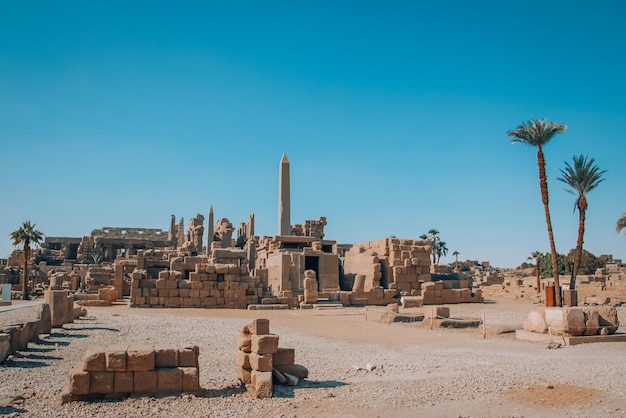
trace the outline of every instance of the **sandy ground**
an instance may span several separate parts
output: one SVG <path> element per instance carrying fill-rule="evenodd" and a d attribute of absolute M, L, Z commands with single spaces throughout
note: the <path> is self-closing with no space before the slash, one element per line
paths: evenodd
<path fill-rule="evenodd" d="M 404 417 L 422 416 L 443 417 L 481 417 L 626 416 L 626 343 L 585 344 L 548 351 L 546 344 L 517 341 L 512 334 L 483 336 L 479 329 L 430 329 L 427 323 L 386 324 L 376 321 L 382 308 L 355 308 L 328 310 L 249 311 L 245 310 L 155 309 L 132 309 L 121 305 L 107 308 L 90 308 L 88 317 L 66 327 L 0 367 L 0 397 L 13 397 L 15 402 L 0 409 L 0 414 L 24 416 L 124 416 L 130 413 L 140 416 L 245 416 Z M 201 350 L 201 382 L 206 394 L 197 398 L 177 397 L 138 399 L 92 404 L 77 402 L 60 405 L 60 393 L 67 385 L 67 373 L 89 345 L 96 343 L 138 342 L 137 340 L 198 342 Z M 310 368 L 309 380 L 296 388 L 276 387 L 274 400 L 253 400 L 237 386 L 233 360 L 235 356 L 234 341 L 240 326 L 252 318 L 270 318 L 272 331 L 280 335 L 282 345 L 296 348 L 296 361 Z M 480 317 L 484 314 L 488 324 L 493 326 L 518 324 L 533 306 L 527 302 L 505 300 L 477 305 L 450 306 L 451 316 Z M 373 373 L 353 368 L 369 362 L 378 367 Z M 37 367 L 20 366 L 20 361 L 40 359 Z M 40 356 L 47 347 L 52 347 L 52 355 Z M 80 338 L 70 339 L 72 333 L 80 333 Z"/>

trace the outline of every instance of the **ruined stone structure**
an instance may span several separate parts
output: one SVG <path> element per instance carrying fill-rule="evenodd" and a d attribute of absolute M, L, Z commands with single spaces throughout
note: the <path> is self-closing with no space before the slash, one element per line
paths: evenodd
<path fill-rule="evenodd" d="M 307 236 L 275 236 L 262 239 L 256 251 L 256 273 L 265 278 L 272 294 L 279 296 L 285 291 L 290 292 L 304 293 L 304 270 L 310 270 L 314 271 L 318 280 L 318 290 L 326 292 L 340 291 L 339 278 L 339 258 L 336 252 L 336 242 Z"/>

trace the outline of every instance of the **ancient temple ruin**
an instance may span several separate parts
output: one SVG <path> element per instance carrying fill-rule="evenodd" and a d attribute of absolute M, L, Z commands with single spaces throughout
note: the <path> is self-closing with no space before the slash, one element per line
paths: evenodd
<path fill-rule="evenodd" d="M 481 301 L 480 293 L 471 291 L 468 282 L 447 283 L 445 293 L 443 284 L 431 286 L 430 242 L 422 240 L 407 240 L 388 238 L 352 245 L 341 245 L 325 237 L 326 217 L 291 225 L 290 179 L 290 162 L 284 154 L 279 165 L 278 235 L 260 237 L 255 235 L 254 214 L 236 226 L 226 217 L 217 219 L 212 205 L 206 218 L 200 213 L 190 219 L 186 228 L 184 219 L 171 216 L 168 230 L 140 228 L 102 227 L 83 237 L 47 237 L 41 248 L 35 251 L 34 263 L 45 278 L 55 276 L 73 291 L 81 289 L 93 292 L 108 287 L 114 288 L 117 298 L 130 297 L 131 307 L 211 307 L 242 308 L 259 304 L 284 304 L 295 307 L 303 303 L 308 290 L 307 304 L 328 301 L 357 305 L 381 305 L 399 301 L 401 297 L 418 297 L 424 303 L 446 303 Z"/>

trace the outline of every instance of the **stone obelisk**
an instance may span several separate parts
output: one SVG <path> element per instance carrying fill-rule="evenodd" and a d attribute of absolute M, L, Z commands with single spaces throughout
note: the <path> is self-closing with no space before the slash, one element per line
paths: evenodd
<path fill-rule="evenodd" d="M 286 155 L 284 153 L 280 161 L 279 172 L 279 181 L 278 212 L 278 224 L 279 226 L 278 235 L 283 236 L 287 236 L 291 235 L 290 206 L 290 165 Z"/>
<path fill-rule="evenodd" d="M 214 211 L 212 206 L 211 204 L 210 209 L 208 215 L 208 229 L 207 227 L 208 234 L 207 239 L 206 256 L 209 257 L 211 256 L 211 249 L 212 243 L 214 239 Z"/>

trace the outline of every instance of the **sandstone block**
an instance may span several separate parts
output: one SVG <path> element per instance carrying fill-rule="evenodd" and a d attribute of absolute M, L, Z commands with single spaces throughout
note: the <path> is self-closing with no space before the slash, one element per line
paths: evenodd
<path fill-rule="evenodd" d="M 114 372 L 105 372 L 90 372 L 90 393 L 95 394 L 106 394 L 113 393 L 114 381 Z"/>
<path fill-rule="evenodd" d="M 244 334 L 242 333 L 238 339 L 237 343 L 237 347 L 238 349 L 247 353 L 252 352 L 251 347 L 252 341 L 251 343 L 252 338 L 251 334 Z"/>
<path fill-rule="evenodd" d="M 240 381 L 245 385 L 250 384 L 251 382 L 251 375 L 252 369 L 248 368 L 237 367 L 237 376 Z"/>
<path fill-rule="evenodd" d="M 264 372 L 253 370 L 251 373 L 251 385 L 248 386 L 252 389 L 251 395 L 256 398 L 271 398 L 273 393 L 273 389 L 272 372 Z"/>
<path fill-rule="evenodd" d="M 105 347 L 101 346 L 94 346 L 88 348 L 83 358 L 82 370 L 87 371 L 94 372 L 105 371 Z"/>
<path fill-rule="evenodd" d="M 585 318 L 582 309 L 574 307 L 557 308 L 546 308 L 545 315 L 546 323 L 551 333 L 555 335 L 562 335 L 577 336 L 582 335 L 585 329 Z"/>
<path fill-rule="evenodd" d="M 194 367 L 199 370 L 199 346 L 184 346 L 179 348 L 178 357 L 178 367 Z"/>
<path fill-rule="evenodd" d="M 182 391 L 187 392 L 194 392 L 200 390 L 199 379 L 199 372 L 198 368 L 192 367 L 180 367 L 182 375 Z"/>
<path fill-rule="evenodd" d="M 597 309 L 592 307 L 581 307 L 585 317 L 585 329 L 582 335 L 597 335 L 600 329 L 599 320 L 599 315 Z"/>
<path fill-rule="evenodd" d="M 265 335 L 270 333 L 269 323 L 269 319 L 256 319 L 249 323 L 247 327 L 251 334 L 260 335 Z"/>
<path fill-rule="evenodd" d="M 450 316 L 450 308 L 448 307 L 433 307 L 432 314 L 434 317 L 443 318 L 449 318 Z"/>
<path fill-rule="evenodd" d="M 77 368 L 71 370 L 69 376 L 70 383 L 69 386 L 69 390 L 70 394 L 75 395 L 88 395 L 90 392 L 90 372 L 84 371 Z"/>
<path fill-rule="evenodd" d="M 183 379 L 182 372 L 178 367 L 165 367 L 156 369 L 157 375 L 157 386 L 158 392 L 182 392 L 182 383 Z"/>
<path fill-rule="evenodd" d="M 133 372 L 134 377 L 133 384 L 134 393 L 148 394 L 152 394 L 157 392 L 157 372 L 153 370 L 151 371 L 143 371 Z"/>
<path fill-rule="evenodd" d="M 127 355 L 128 345 L 114 345 L 107 347 L 105 355 L 105 371 L 126 371 L 127 361 Z"/>
<path fill-rule="evenodd" d="M 282 365 L 293 365 L 295 362 L 295 349 L 291 348 L 281 348 L 279 347 L 276 353 L 272 355 L 273 366 Z"/>
<path fill-rule="evenodd" d="M 134 377 L 133 372 L 114 372 L 114 378 L 113 393 L 133 393 L 133 387 Z"/>
<path fill-rule="evenodd" d="M 265 372 L 271 372 L 273 367 L 272 358 L 272 354 L 258 354 L 253 352 L 248 355 L 249 362 L 249 366 L 253 370 Z"/>
<path fill-rule="evenodd" d="M 178 350 L 177 348 L 161 346 L 155 346 L 155 368 L 169 368 L 178 367 Z"/>
<path fill-rule="evenodd" d="M 524 320 L 523 327 L 526 331 L 544 334 L 548 332 L 548 329 L 545 318 L 545 308 L 537 308 L 527 314 Z"/>
<path fill-rule="evenodd" d="M 237 352 L 237 356 L 236 363 L 238 367 L 250 369 L 251 367 L 250 362 L 250 358 L 249 358 L 251 353 L 243 352 L 245 351 L 238 350 Z"/>
<path fill-rule="evenodd" d="M 608 334 L 612 334 L 616 332 L 619 327 L 619 321 L 616 308 L 615 307 L 605 306 L 598 306 L 597 310 L 599 317 L 599 326 L 608 330 Z"/>
<path fill-rule="evenodd" d="M 268 334 L 270 335 L 252 335 L 252 342 L 251 346 L 252 352 L 259 354 L 272 354 L 278 351 L 279 335 Z"/>
<path fill-rule="evenodd" d="M 155 369 L 155 352 L 153 347 L 149 346 L 140 346 L 130 346 L 127 352 L 127 371 L 147 371 Z"/>

